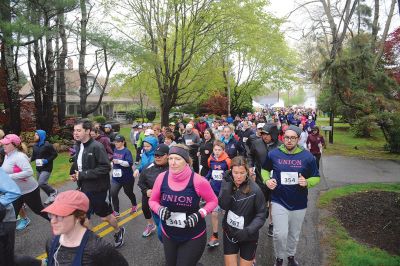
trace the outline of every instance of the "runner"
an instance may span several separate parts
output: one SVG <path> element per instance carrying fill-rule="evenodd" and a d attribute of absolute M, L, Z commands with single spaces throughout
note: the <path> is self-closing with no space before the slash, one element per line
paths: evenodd
<path fill-rule="evenodd" d="M 148 201 L 152 193 L 153 186 L 156 179 L 159 174 L 168 170 L 168 157 L 169 147 L 164 144 L 159 144 L 155 150 L 154 163 L 149 164 L 144 168 L 139 177 L 138 185 L 142 192 L 142 210 L 145 218 L 147 222 L 147 225 L 142 235 L 144 237 L 150 236 L 153 231 L 157 228 L 153 221 L 152 217 L 152 213 L 150 209 Z M 158 216 L 153 216 L 154 220 L 159 228 L 159 221 Z M 159 236 L 161 239 L 161 230 L 159 230 Z"/>
<path fill-rule="evenodd" d="M 197 173 L 199 173 L 199 160 L 197 154 L 200 143 L 200 139 L 199 135 L 194 133 L 193 129 L 193 125 L 189 122 L 186 126 L 186 132 L 183 136 L 183 143 L 190 148 L 190 156 L 193 161 L 193 166 L 192 164 L 193 170 Z"/>
<path fill-rule="evenodd" d="M 90 134 L 93 139 L 101 143 L 104 147 L 106 150 L 110 163 L 113 157 L 113 149 L 109 139 L 100 129 L 94 128 L 93 127 Z"/>
<path fill-rule="evenodd" d="M 57 157 L 57 153 L 52 144 L 46 141 L 46 132 L 43 130 L 36 130 L 34 137 L 34 141 L 37 143 L 33 147 L 33 151 L 31 161 L 35 161 L 38 181 L 40 188 L 46 193 L 48 197 L 44 204 L 47 205 L 54 201 L 55 197 L 57 193 L 57 190 L 50 186 L 48 183 L 53 167 L 53 160 Z"/>
<path fill-rule="evenodd" d="M 322 152 L 323 148 L 326 148 L 326 144 L 324 138 L 320 133 L 319 128 L 318 126 L 314 126 L 312 129 L 311 134 L 308 135 L 307 142 L 307 146 L 309 150 L 313 155 L 316 160 L 318 170 L 319 169 L 319 165 Z"/>
<path fill-rule="evenodd" d="M 220 192 L 222 180 L 224 175 L 230 168 L 231 161 L 227 154 L 224 150 L 225 148 L 225 144 L 219 140 L 215 140 L 213 144 L 213 152 L 209 158 L 208 161 L 209 172 L 207 173 L 206 178 L 210 183 L 214 193 L 217 197 Z M 218 205 L 212 212 L 211 220 L 212 226 L 212 234 L 209 241 L 207 245 L 211 248 L 219 246 L 218 225 L 219 222 L 218 217 L 218 213 L 220 212 L 220 208 Z"/>
<path fill-rule="evenodd" d="M 264 225 L 266 218 L 266 208 L 264 196 L 258 185 L 249 177 L 249 169 L 246 160 L 241 155 L 232 159 L 231 171 L 229 171 L 222 182 L 222 186 L 219 198 L 219 203 L 221 207 L 226 212 L 222 221 L 223 232 L 224 258 L 225 266 L 237 266 L 237 256 L 240 252 L 240 266 L 252 265 L 255 258 L 259 235 L 260 228 Z"/>
<path fill-rule="evenodd" d="M 235 157 L 239 154 L 240 149 L 240 145 L 239 145 L 237 140 L 234 137 L 234 136 L 233 132 L 229 126 L 224 126 L 223 129 L 221 140 L 225 145 L 225 150 L 228 155 L 231 159 Z"/>
<path fill-rule="evenodd" d="M 113 265 L 120 266 L 130 265 L 125 259 L 117 250 L 84 226 L 87 213 L 89 209 L 89 198 L 83 193 L 77 190 L 69 190 L 71 191 L 60 192 L 53 203 L 42 211 L 48 213 L 51 218 L 51 225 L 54 236 L 53 239 L 48 241 L 46 247 L 48 258 L 47 266 L 70 265 L 93 266 Z"/>
<path fill-rule="evenodd" d="M 164 143 L 170 147 L 176 144 L 178 144 L 174 141 L 175 139 L 175 135 L 171 132 L 166 132 L 165 136 Z"/>
<path fill-rule="evenodd" d="M 121 135 L 117 135 L 114 142 L 115 146 L 112 163 L 113 162 L 112 176 L 111 189 L 111 194 L 114 212 L 113 211 L 114 216 L 118 218 L 120 216 L 119 199 L 118 195 L 121 188 L 123 188 L 124 192 L 130 200 L 132 206 L 131 209 L 131 213 L 135 213 L 137 210 L 137 206 L 136 197 L 133 190 L 135 181 L 132 168 L 133 164 L 133 158 L 131 152 L 127 149 L 126 144 L 125 138 Z"/>
<path fill-rule="evenodd" d="M 217 205 L 217 198 L 214 194 L 210 185 L 204 178 L 194 172 L 190 167 L 191 161 L 188 148 L 180 143 L 170 148 L 169 153 L 169 170 L 165 173 L 161 173 L 157 178 L 153 188 L 149 203 L 152 210 L 159 215 L 161 220 L 163 245 L 167 266 L 195 266 L 200 259 L 204 251 L 206 243 L 206 229 L 205 216 L 213 210 Z M 199 208 L 200 196 L 207 202 L 203 208 Z"/>
<path fill-rule="evenodd" d="M 278 131 L 277 126 L 273 123 L 267 123 L 261 130 L 261 138 L 254 141 L 251 147 L 248 159 L 249 164 L 252 168 L 250 169 L 251 175 L 255 174 L 255 180 L 264 194 L 266 203 L 268 203 L 269 209 L 268 218 L 269 216 L 268 236 L 273 237 L 273 226 L 272 217 L 270 214 L 271 210 L 270 197 L 270 190 L 266 186 L 262 178 L 262 167 L 264 163 L 264 159 L 268 156 L 268 152 L 276 148 L 282 144 L 278 139 Z"/>
<path fill-rule="evenodd" d="M 90 204 L 90 209 L 87 215 L 89 220 L 92 213 L 94 213 L 99 216 L 103 220 L 109 222 L 114 229 L 114 233 L 115 247 L 119 247 L 123 245 L 125 229 L 124 227 L 119 228 L 116 218 L 112 215 L 113 211 L 110 205 L 106 202 L 107 194 L 110 188 L 110 163 L 107 154 L 103 145 L 90 137 L 90 132 L 92 128 L 92 124 L 90 120 L 86 119 L 81 119 L 75 123 L 73 136 L 77 143 L 77 150 L 70 171 L 70 177 L 72 181 L 76 182 L 80 190 L 89 198 Z"/>
<path fill-rule="evenodd" d="M 0 142 L 3 146 L 6 155 L 3 164 L 1 168 L 10 176 L 19 187 L 21 192 L 22 196 L 13 202 L 15 214 L 18 215 L 24 203 L 28 205 L 34 213 L 43 217 L 44 219 L 49 220 L 46 214 L 40 212 L 45 207 L 43 207 L 40 196 L 40 188 L 33 176 L 33 171 L 27 156 L 22 150 L 21 140 L 16 134 L 7 134 Z M 17 226 L 16 230 L 21 230 L 30 224 L 30 220 L 23 211 Z"/>
<path fill-rule="evenodd" d="M 318 170 L 315 159 L 309 151 L 304 150 L 298 146 L 298 140 L 301 134 L 301 130 L 297 127 L 292 125 L 286 131 L 284 137 L 284 144 L 269 152 L 266 161 L 265 166 L 268 171 L 273 170 L 272 178 L 269 178 L 267 171 L 263 178 L 268 188 L 272 190 L 272 217 L 274 224 L 273 240 L 276 259 L 275 264 L 278 266 L 283 265 L 283 259 L 288 256 L 288 266 L 295 266 L 299 265 L 295 259 L 296 249 L 307 206 L 308 189 L 319 183 L 320 179 Z"/>
<path fill-rule="evenodd" d="M 13 203 L 21 196 L 21 192 L 17 184 L 0 168 L 0 233 L 0 265 L 14 265 L 14 250 L 15 238 L 16 216 L 14 210 Z"/>
<path fill-rule="evenodd" d="M 153 162 L 154 162 L 154 153 L 156 148 L 158 144 L 158 140 L 153 136 L 147 136 L 143 141 L 143 151 L 140 164 L 136 170 L 135 168 L 134 174 L 134 178 L 138 177 L 141 172 L 144 168 L 146 166 Z"/>
<path fill-rule="evenodd" d="M 200 162 L 201 168 L 200 175 L 205 177 L 207 174 L 209 170 L 208 161 L 208 159 L 211 155 L 213 149 L 214 135 L 212 131 L 212 129 L 208 128 L 204 131 L 204 139 L 200 144 L 198 156 L 200 156 Z"/>

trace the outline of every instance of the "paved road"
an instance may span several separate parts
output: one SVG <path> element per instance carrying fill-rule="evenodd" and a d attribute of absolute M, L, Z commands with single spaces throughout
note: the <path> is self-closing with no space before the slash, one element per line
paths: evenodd
<path fill-rule="evenodd" d="M 349 183 L 382 182 L 400 182 L 400 163 L 391 161 L 378 161 L 336 156 L 323 158 L 323 171 L 326 177 L 319 186 L 309 192 L 309 204 L 298 247 L 297 256 L 301 265 L 317 266 L 321 264 L 322 259 L 317 228 L 318 222 L 318 211 L 315 206 L 320 190 L 338 186 Z M 135 217 L 123 216 L 119 221 L 127 221 L 125 225 L 127 231 L 124 245 L 120 250 L 131 266 L 164 265 L 164 258 L 162 246 L 155 235 L 145 239 L 140 236 L 145 226 L 144 216 L 140 212 Z M 50 227 L 48 223 L 28 210 L 32 223 L 23 232 L 17 232 L 15 253 L 36 256 L 44 253 L 45 240 L 50 236 Z M 259 246 L 257 252 L 257 259 L 258 265 L 273 265 L 273 250 L 272 239 L 266 236 L 267 225 L 261 229 Z M 201 260 L 202 265 L 223 265 L 222 245 L 212 250 L 206 249 Z M 120 197 L 121 211 L 129 208 L 129 200 L 121 191 Z M 58 189 L 61 191 L 74 188 L 74 183 L 69 182 Z M 135 193 L 139 202 L 141 201 L 139 189 L 135 185 Z M 103 237 L 108 241 L 112 242 L 112 234 L 108 234 Z M 102 222 L 96 217 L 92 222 L 96 225 Z M 109 226 L 97 231 L 101 233 Z M 207 225 L 211 224 L 208 218 Z"/>

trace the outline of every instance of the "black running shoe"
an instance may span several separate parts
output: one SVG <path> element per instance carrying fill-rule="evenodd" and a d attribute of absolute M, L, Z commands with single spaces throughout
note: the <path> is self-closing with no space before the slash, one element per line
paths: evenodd
<path fill-rule="evenodd" d="M 276 259 L 274 266 L 283 266 L 283 259 L 277 258 Z"/>
<path fill-rule="evenodd" d="M 295 260 L 294 256 L 289 256 L 288 259 L 288 266 L 299 266 L 299 263 Z"/>
<path fill-rule="evenodd" d="M 268 233 L 266 234 L 270 237 L 273 237 L 273 224 L 271 224 L 273 223 L 269 224 L 268 229 Z"/>
<path fill-rule="evenodd" d="M 121 247 L 123 245 L 124 241 L 125 228 L 123 227 L 121 227 L 119 231 L 119 232 L 114 234 L 115 244 L 114 242 L 115 248 Z"/>

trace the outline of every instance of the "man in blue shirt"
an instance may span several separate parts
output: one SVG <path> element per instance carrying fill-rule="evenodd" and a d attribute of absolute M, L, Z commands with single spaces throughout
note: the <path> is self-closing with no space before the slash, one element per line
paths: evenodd
<path fill-rule="evenodd" d="M 271 215 L 274 222 L 273 235 L 274 249 L 276 257 L 275 265 L 279 266 L 283 264 L 283 257 L 288 256 L 288 266 L 295 266 L 299 265 L 294 257 L 299 237 L 307 206 L 308 189 L 318 184 L 320 180 L 320 176 L 315 159 L 310 152 L 297 145 L 301 131 L 298 127 L 292 125 L 285 131 L 284 138 L 284 144 L 269 152 L 263 168 L 267 170 L 262 173 L 263 180 L 266 184 L 268 188 L 272 190 L 272 210 Z M 270 178 L 269 171 L 273 170 L 273 174 Z"/>

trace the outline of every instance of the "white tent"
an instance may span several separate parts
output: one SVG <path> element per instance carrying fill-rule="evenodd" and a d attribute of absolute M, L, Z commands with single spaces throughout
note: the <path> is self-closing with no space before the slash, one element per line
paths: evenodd
<path fill-rule="evenodd" d="M 253 100 L 252 102 L 252 106 L 255 108 L 264 108 L 264 106 L 257 102 Z"/>
<path fill-rule="evenodd" d="M 284 101 L 280 99 L 279 101 L 271 106 L 271 108 L 283 108 L 284 106 Z"/>

